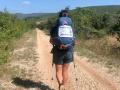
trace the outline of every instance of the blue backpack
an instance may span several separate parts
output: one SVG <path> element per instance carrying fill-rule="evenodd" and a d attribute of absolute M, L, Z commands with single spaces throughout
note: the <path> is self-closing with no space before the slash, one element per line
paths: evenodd
<path fill-rule="evenodd" d="M 65 48 L 63 49 L 67 50 L 73 47 L 75 40 L 72 26 L 72 20 L 68 17 L 60 17 L 57 24 L 58 24 L 56 29 L 57 33 L 56 31 L 57 35 L 54 39 L 54 44 L 57 48 L 62 49 L 60 47 L 61 45 L 65 45 Z"/>

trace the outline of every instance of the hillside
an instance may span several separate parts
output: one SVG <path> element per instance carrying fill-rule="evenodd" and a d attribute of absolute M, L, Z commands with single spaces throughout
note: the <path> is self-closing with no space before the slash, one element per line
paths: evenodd
<path fill-rule="evenodd" d="M 26 18 L 30 17 L 28 18 L 35 17 L 40 17 L 41 18 L 45 16 L 50 16 L 55 14 L 53 13 L 32 13 L 28 14 L 16 13 L 15 15 L 19 18 Z"/>
<path fill-rule="evenodd" d="M 106 5 L 104 6 L 95 6 L 83 7 L 86 9 L 94 10 L 99 13 L 114 13 L 120 11 L 120 5 Z"/>
<path fill-rule="evenodd" d="M 98 13 L 115 13 L 119 11 L 120 11 L 120 5 L 106 5 L 104 6 L 94 6 L 82 7 L 82 9 L 88 9 L 96 11 Z M 56 14 L 57 13 L 33 13 L 27 14 L 19 13 L 14 14 L 19 18 L 29 18 L 33 17 L 38 18 L 42 18 L 52 16 Z"/>

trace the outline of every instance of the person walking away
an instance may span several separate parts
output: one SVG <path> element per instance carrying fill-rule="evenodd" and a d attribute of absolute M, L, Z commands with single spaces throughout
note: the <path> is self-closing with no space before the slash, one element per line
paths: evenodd
<path fill-rule="evenodd" d="M 52 52 L 53 54 L 53 63 L 55 64 L 56 72 L 56 77 L 59 85 L 59 89 L 66 86 L 67 83 L 68 85 L 68 80 L 69 76 L 68 73 L 69 65 L 72 61 L 73 63 L 73 51 L 75 50 L 73 50 L 75 42 L 75 37 L 73 31 L 72 25 L 72 21 L 68 14 L 68 11 L 67 10 L 63 10 L 59 13 L 59 17 L 57 21 L 56 20 L 56 25 L 51 29 L 50 34 L 51 38 L 50 36 L 50 42 L 53 46 Z"/>

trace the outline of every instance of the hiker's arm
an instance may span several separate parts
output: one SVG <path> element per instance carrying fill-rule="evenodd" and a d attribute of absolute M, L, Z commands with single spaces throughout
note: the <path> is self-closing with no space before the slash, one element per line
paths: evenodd
<path fill-rule="evenodd" d="M 51 28 L 50 33 L 50 42 L 53 46 L 53 40 L 56 35 L 56 30 L 58 26 L 59 22 L 58 21 L 60 20 L 56 20 L 56 22 L 54 26 L 54 27 Z"/>
<path fill-rule="evenodd" d="M 53 45 L 53 39 L 54 34 L 53 30 L 54 32 L 54 27 L 52 27 L 50 31 L 50 38 L 49 42 Z"/>
<path fill-rule="evenodd" d="M 74 42 L 73 46 L 76 45 L 76 31 L 74 27 L 74 23 L 72 21 L 71 19 L 73 31 Z"/>
<path fill-rule="evenodd" d="M 69 22 L 73 30 L 73 40 L 74 38 L 73 47 L 76 43 L 76 40 L 75 42 L 76 38 L 76 31 L 74 27 L 74 24 L 71 18 L 69 18 Z"/>

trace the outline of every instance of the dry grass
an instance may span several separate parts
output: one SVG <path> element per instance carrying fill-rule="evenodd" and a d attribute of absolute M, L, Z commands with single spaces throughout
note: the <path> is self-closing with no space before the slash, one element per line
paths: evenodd
<path fill-rule="evenodd" d="M 80 45 L 76 45 L 75 50 L 76 48 L 76 50 L 80 56 L 86 57 L 88 58 L 88 62 L 93 63 L 91 64 L 96 65 L 98 66 L 111 76 L 114 80 L 115 79 L 118 84 L 120 83 L 120 76 L 119 78 L 120 74 L 120 42 L 117 41 L 115 37 L 108 36 L 101 39 L 89 40 L 84 41 L 86 40 L 80 40 Z"/>
<path fill-rule="evenodd" d="M 120 55 L 119 57 L 120 53 L 120 42 L 117 41 L 116 38 L 110 36 L 106 36 L 108 37 L 105 37 L 101 39 L 88 40 L 80 42 L 82 43 L 80 44 L 84 46 L 83 47 L 88 49 L 98 54 L 99 55 L 110 57 L 118 59 L 120 59 Z"/>
<path fill-rule="evenodd" d="M 116 69 L 116 72 L 120 72 L 119 70 L 120 68 L 120 64 L 119 66 L 120 60 L 120 42 L 117 41 L 115 37 L 110 36 L 106 36 L 106 37 L 100 39 L 88 40 L 84 41 L 86 40 L 81 40 L 80 43 L 79 47 L 77 44 L 76 49 L 78 51 L 80 55 L 85 56 L 86 56 L 91 59 L 88 60 L 96 63 L 100 63 L 104 65 L 109 68 L 110 72 L 114 69 L 112 68 Z"/>
<path fill-rule="evenodd" d="M 36 38 L 35 36 L 36 32 L 35 31 L 32 31 L 25 33 L 21 39 L 17 41 L 14 42 L 14 49 L 12 53 L 11 52 L 12 56 L 9 59 L 7 63 L 1 66 L 0 67 L 0 81 L 1 85 L 0 90 L 3 88 L 3 90 L 11 90 L 7 88 L 10 86 L 10 87 L 12 86 L 10 82 L 11 82 L 12 78 L 17 77 L 26 77 L 28 73 L 32 71 L 30 71 L 32 67 L 32 65 L 33 67 L 36 62 L 37 64 L 36 50 L 35 52 L 36 48 L 35 50 L 36 44 L 36 40 L 35 42 Z M 4 86 L 5 83 L 9 84 L 7 85 L 9 86 Z"/>

